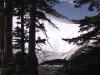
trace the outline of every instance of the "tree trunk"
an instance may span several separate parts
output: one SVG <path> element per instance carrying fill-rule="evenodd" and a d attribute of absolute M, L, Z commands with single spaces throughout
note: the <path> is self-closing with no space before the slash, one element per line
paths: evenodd
<path fill-rule="evenodd" d="M 5 24 L 4 20 L 5 22 L 4 15 L 4 10 L 3 12 L 4 8 L 4 4 L 3 0 L 0 0 L 0 55 L 1 53 L 0 58 L 0 65 L 5 66 L 3 65 L 4 63 L 4 57 L 3 59 L 4 53 L 4 28 Z"/>
<path fill-rule="evenodd" d="M 29 29 L 29 75 L 38 75 L 38 69 L 37 71 L 38 64 L 37 55 L 36 57 L 35 48 L 35 33 L 36 29 L 35 31 L 36 21 L 36 1 L 34 0 L 32 3 L 30 11 L 30 17 L 31 23 Z"/>
<path fill-rule="evenodd" d="M 5 32 L 5 56 L 7 57 L 6 61 L 7 59 L 7 63 L 12 57 L 12 7 L 10 2 L 8 2 L 6 6 L 6 19 Z"/>
<path fill-rule="evenodd" d="M 24 8 L 22 4 L 21 9 L 21 50 L 24 54 L 25 49 L 24 42 Z"/>
<path fill-rule="evenodd" d="M 4 40 L 5 42 L 4 49 L 5 47 L 4 52 L 4 67 L 5 65 L 4 69 L 5 67 L 4 71 L 4 75 L 10 75 L 8 74 L 12 75 L 12 69 L 11 64 L 12 66 L 11 62 L 12 64 L 12 56 L 13 58 L 12 51 L 12 7 L 10 2 L 7 2 L 6 6 L 5 7 L 5 14 L 6 12 L 5 17 L 5 23 L 4 32 L 5 30 L 4 35 Z"/>

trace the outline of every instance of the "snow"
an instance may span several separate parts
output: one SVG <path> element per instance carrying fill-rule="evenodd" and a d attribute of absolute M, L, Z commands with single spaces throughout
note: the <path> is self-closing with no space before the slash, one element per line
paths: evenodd
<path fill-rule="evenodd" d="M 79 29 L 79 24 L 75 24 L 71 21 L 67 19 L 60 18 L 54 17 L 50 15 L 47 15 L 47 17 L 59 28 L 57 29 L 55 28 L 49 23 L 47 21 L 41 20 L 41 22 L 43 22 L 45 26 L 45 29 L 48 31 L 46 33 L 48 37 L 47 36 L 48 42 L 46 40 L 46 45 L 42 44 L 40 45 L 41 49 L 55 52 L 57 53 L 62 52 L 68 52 L 75 48 L 76 46 L 77 45 L 70 44 L 62 40 L 62 38 L 71 38 L 79 35 L 78 31 Z M 38 36 L 39 38 L 39 36 L 43 39 L 47 38 L 46 37 L 45 34 L 41 31 L 39 32 L 37 32 L 36 35 L 36 40 Z M 13 24 L 14 25 L 13 28 L 16 26 L 16 20 L 17 22 L 16 17 L 14 17 L 13 20 L 14 21 Z M 40 48 L 37 46 L 36 46 L 36 47 Z"/>
<path fill-rule="evenodd" d="M 41 31 L 36 33 L 36 39 L 39 37 L 41 37 L 41 39 L 47 39 L 48 41 L 47 43 L 47 40 L 45 44 L 40 44 L 38 45 L 40 46 L 36 45 L 36 48 L 40 48 L 45 52 L 40 51 L 38 52 L 37 50 L 37 55 L 39 63 L 40 63 L 47 60 L 58 59 L 66 59 L 70 58 L 71 55 L 77 50 L 78 50 L 79 47 L 75 45 L 71 44 L 68 43 L 62 40 L 62 38 L 72 38 L 77 36 L 80 34 L 78 33 L 79 27 L 78 28 L 79 24 L 75 24 L 70 20 L 62 18 L 58 18 L 47 14 L 47 16 L 55 25 L 56 27 L 57 25 L 58 29 L 53 27 L 51 24 L 46 21 L 42 20 L 39 21 L 43 23 L 44 23 L 46 31 L 46 33 L 48 37 L 46 37 L 46 35 Z M 16 27 L 16 21 L 17 23 L 16 17 L 13 17 L 13 28 Z M 15 53 L 19 50 L 14 50 L 14 54 Z M 28 44 L 25 44 L 25 46 L 28 47 Z M 26 47 L 26 53 L 28 51 Z"/>
<path fill-rule="evenodd" d="M 49 43 L 47 42 L 46 41 L 46 45 L 41 44 L 41 46 L 40 44 L 41 49 L 55 52 L 57 53 L 62 52 L 68 52 L 75 48 L 76 46 L 77 45 L 70 44 L 62 40 L 62 38 L 71 38 L 79 35 L 78 31 L 79 29 L 78 24 L 75 24 L 69 20 L 64 19 L 60 18 L 57 18 L 50 15 L 47 15 L 48 18 L 52 20 L 51 21 L 58 27 L 58 29 L 53 27 L 51 24 L 46 21 L 41 20 L 41 22 L 43 22 L 47 31 L 46 33 L 48 37 L 47 40 L 48 38 Z M 39 36 L 43 39 L 45 39 L 46 37 L 44 33 L 42 32 L 38 32 L 37 34 L 36 32 L 36 37 L 40 37 Z M 37 48 L 39 48 L 38 45 Z"/>
<path fill-rule="evenodd" d="M 44 51 L 44 55 L 41 51 L 37 52 L 37 56 L 39 61 L 39 63 L 45 61 L 45 60 L 56 59 L 60 59 L 58 58 L 63 59 L 67 58 L 66 59 L 70 58 L 70 57 L 79 47 L 75 45 L 71 44 L 68 43 L 62 40 L 62 38 L 72 38 L 77 36 L 80 34 L 78 33 L 79 27 L 78 28 L 79 24 L 75 24 L 70 20 L 62 18 L 53 17 L 53 16 L 47 14 L 47 16 L 58 28 L 58 29 L 53 27 L 51 24 L 46 21 L 42 20 L 39 20 L 43 23 L 44 23 L 46 31 L 47 29 L 46 33 L 48 37 L 46 37 L 46 35 L 41 31 L 36 33 L 36 40 L 37 38 L 37 37 L 41 37 L 43 39 L 47 39 L 48 41 L 47 43 L 47 40 L 45 45 L 43 44 L 36 45 L 36 48 L 40 48 Z M 14 21 L 13 24 L 14 25 L 13 28 L 16 26 L 16 17 L 14 17 L 13 20 Z M 19 50 L 14 50 L 15 53 L 17 53 L 15 52 Z M 28 45 L 28 44 L 26 45 L 24 45 L 28 47 Z M 27 53 L 27 49 L 26 47 L 26 51 Z"/>

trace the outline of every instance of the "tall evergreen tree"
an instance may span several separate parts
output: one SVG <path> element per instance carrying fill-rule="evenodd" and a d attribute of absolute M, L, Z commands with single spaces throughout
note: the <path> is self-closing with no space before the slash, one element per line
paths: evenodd
<path fill-rule="evenodd" d="M 0 0 L 0 65 L 4 66 L 3 65 L 4 61 L 3 59 L 4 49 L 4 27 L 5 23 L 4 20 L 5 22 L 4 15 L 4 7 L 3 0 Z"/>
<path fill-rule="evenodd" d="M 91 11 L 95 10 L 100 11 L 100 1 L 98 0 L 74 0 L 75 6 L 76 7 L 80 7 L 85 4 L 89 4 L 88 8 L 89 10 L 90 11 Z"/>
<path fill-rule="evenodd" d="M 7 75 L 11 74 L 12 70 L 8 68 L 12 68 L 10 64 L 11 63 L 12 53 L 12 20 L 13 16 L 16 16 L 21 17 L 21 49 L 23 53 L 24 51 L 24 42 L 25 44 L 24 35 L 24 25 L 26 24 L 28 24 L 29 28 L 29 48 L 28 52 L 29 51 L 28 55 L 29 59 L 28 57 L 29 61 L 28 59 L 29 75 L 35 74 L 33 75 L 38 75 L 37 66 L 38 68 L 38 63 L 35 51 L 35 41 L 36 43 L 35 37 L 36 27 L 41 28 L 42 26 L 42 30 L 44 28 L 43 24 L 41 24 L 39 23 L 39 19 L 41 19 L 46 20 L 52 24 L 53 24 L 54 27 L 56 27 L 45 15 L 45 13 L 48 13 L 58 17 L 63 17 L 54 10 L 52 8 L 50 5 L 54 5 L 57 1 L 58 0 L 20 0 L 22 1 L 18 0 L 4 0 L 0 2 L 0 3 L 4 4 L 3 6 L 5 10 L 5 15 L 4 20 L 5 20 L 4 24 L 5 22 L 4 27 L 4 38 L 2 39 L 6 40 L 2 42 L 4 42 L 4 54 L 5 62 L 4 60 L 5 64 L 3 65 L 7 66 L 5 70 L 4 69 L 4 74 Z M 26 14 L 29 13 L 30 17 L 28 23 L 25 22 L 27 21 L 24 21 L 24 15 Z M 21 58 L 23 56 L 22 54 Z M 20 71 L 19 73 L 21 73 Z M 23 75 L 23 73 L 21 74 Z M 23 58 L 24 60 L 24 57 Z M 8 67 L 9 66 L 11 67 Z M 23 71 L 24 73 L 24 70 Z"/>
<path fill-rule="evenodd" d="M 38 62 L 35 51 L 35 33 L 36 19 L 36 12 L 37 14 L 36 9 L 37 11 L 36 6 L 37 1 L 35 0 L 30 2 L 33 3 L 31 5 L 30 14 L 31 18 L 30 16 L 31 23 L 29 27 L 29 75 L 34 75 L 32 74 L 37 75 L 38 75 L 37 66 L 38 68 Z M 35 64 L 35 65 L 34 66 L 34 64 Z"/>
<path fill-rule="evenodd" d="M 6 21 L 5 28 L 5 48 L 6 52 L 5 52 L 7 56 L 7 58 L 11 58 L 12 56 L 12 20 L 13 16 L 11 15 L 13 15 L 13 11 L 12 2 L 9 0 L 9 2 L 8 0 L 6 4 L 5 2 L 5 11 L 6 9 L 5 14 L 6 17 L 5 21 L 6 19 L 5 23 Z"/>
<path fill-rule="evenodd" d="M 0 32 L 0 36 L 1 34 L 0 39 L 1 37 L 0 41 L 1 45 L 0 44 L 1 49 L 1 53 L 2 57 L 1 55 L 2 58 L 0 59 L 2 62 L 2 67 L 0 68 L 4 68 L 1 72 L 1 74 L 7 74 L 8 75 L 10 72 L 12 70 L 7 68 L 10 68 L 12 59 L 12 13 L 13 15 L 12 11 L 13 12 L 12 8 L 12 4 L 10 0 L 8 1 L 4 0 L 0 0 L 0 12 L 4 14 L 0 15 L 1 20 L 0 21 L 1 25 L 0 23 L 0 29 L 1 27 Z M 7 70 L 11 70 L 10 71 L 9 71 Z"/>
<path fill-rule="evenodd" d="M 88 8 L 89 8 L 90 11 L 93 10 L 97 9 L 98 10 L 97 14 L 98 13 L 97 15 L 89 17 L 86 16 L 84 19 L 80 20 L 80 24 L 79 28 L 80 28 L 79 32 L 81 32 L 80 36 L 70 39 L 62 39 L 69 42 L 70 43 L 74 42 L 75 44 L 80 45 L 86 44 L 90 45 L 90 43 L 93 47 L 95 45 L 96 47 L 97 43 L 99 46 L 99 29 L 100 31 L 99 26 L 99 20 L 100 16 L 99 11 L 100 5 L 97 4 L 100 3 L 100 1 L 96 0 L 76 0 L 74 1 L 76 5 L 74 6 L 79 6 L 80 8 L 80 6 L 85 4 L 88 3 L 90 4 Z"/>
<path fill-rule="evenodd" d="M 52 14 L 51 9 L 53 11 L 49 5 L 48 6 L 47 1 L 42 0 L 44 1 L 36 0 L 35 0 L 30 2 L 33 4 L 31 4 L 30 13 L 30 17 L 31 23 L 29 27 L 29 64 L 30 62 L 29 69 L 30 70 L 29 73 L 30 75 L 34 75 L 32 74 L 38 75 L 38 71 L 36 70 L 38 66 L 38 61 L 36 56 L 35 47 L 35 42 L 36 40 L 35 39 L 36 27 L 42 24 L 37 25 L 36 22 L 40 23 L 39 22 L 38 19 L 43 19 L 49 21 L 51 24 L 52 22 L 48 19 L 47 19 L 45 15 L 41 10 L 42 10 L 44 11 Z M 38 10 L 39 8 L 40 10 Z M 54 13 L 53 14 L 54 16 Z"/>
<path fill-rule="evenodd" d="M 84 47 L 80 49 L 79 48 L 80 52 L 79 53 L 77 50 L 75 54 L 73 54 L 72 57 L 71 61 L 70 59 L 71 68 L 72 68 L 70 73 L 73 74 L 74 72 L 75 75 L 75 73 L 81 75 L 96 75 L 94 74 L 98 75 L 100 74 L 99 70 L 100 64 L 100 54 L 99 56 L 100 52 L 100 19 L 99 21 L 100 17 L 100 13 L 99 15 L 100 7 L 100 1 L 98 0 L 77 0 L 73 1 L 75 2 L 75 7 L 79 7 L 83 5 L 88 3 L 89 5 L 88 9 L 91 11 L 96 10 L 97 10 L 97 12 L 98 14 L 94 16 L 88 17 L 83 18 L 85 19 L 80 20 L 80 24 L 79 28 L 81 29 L 78 31 L 82 33 L 78 36 L 71 39 L 64 39 L 62 40 L 66 41 L 70 43 L 73 43 L 79 45 L 84 45 Z M 74 70 L 73 69 L 73 67 L 76 67 L 77 70 L 76 71 Z M 75 56 L 74 55 L 76 54 L 78 56 Z M 78 55 L 77 54 L 77 52 L 78 52 Z M 74 56 L 74 59 L 73 57 L 73 56 Z M 72 73 L 72 70 L 73 72 L 73 73 Z M 96 68 L 97 67 L 99 68 Z"/>

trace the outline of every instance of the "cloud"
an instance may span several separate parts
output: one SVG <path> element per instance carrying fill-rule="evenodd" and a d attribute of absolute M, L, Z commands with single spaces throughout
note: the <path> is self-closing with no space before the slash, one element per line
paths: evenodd
<path fill-rule="evenodd" d="M 75 0 L 58 0 L 61 1 L 65 1 L 71 4 L 73 4 L 73 1 Z"/>
<path fill-rule="evenodd" d="M 71 0 L 67 2 L 69 2 L 69 3 L 73 4 L 73 0 Z"/>

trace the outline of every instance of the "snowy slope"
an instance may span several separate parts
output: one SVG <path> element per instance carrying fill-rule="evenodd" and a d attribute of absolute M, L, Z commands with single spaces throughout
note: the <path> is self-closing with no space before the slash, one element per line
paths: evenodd
<path fill-rule="evenodd" d="M 40 21 L 43 22 L 45 25 L 45 27 L 47 31 L 46 33 L 48 37 L 47 40 L 48 38 L 49 43 L 47 42 L 46 41 L 46 45 L 41 44 L 41 46 L 40 44 L 41 49 L 51 51 L 53 51 L 57 53 L 62 52 L 68 52 L 75 47 L 77 46 L 70 44 L 69 44 L 61 39 L 64 38 L 71 38 L 79 35 L 78 31 L 79 27 L 78 29 L 78 24 L 75 24 L 71 22 L 71 21 L 67 19 L 57 18 L 50 15 L 47 15 L 48 18 L 52 20 L 51 21 L 59 28 L 57 29 L 55 28 L 46 21 Z M 38 32 L 37 34 L 36 32 L 36 37 L 40 37 L 39 36 L 43 39 L 45 39 L 46 37 L 44 33 L 42 32 Z M 38 45 L 37 48 L 39 48 Z"/>
<path fill-rule="evenodd" d="M 36 47 L 41 49 L 45 52 L 41 52 L 41 51 L 37 53 L 38 58 L 39 62 L 42 62 L 46 60 L 59 59 L 66 59 L 70 58 L 70 57 L 78 48 L 78 46 L 71 44 L 68 43 L 62 40 L 62 38 L 71 38 L 79 35 L 78 31 L 79 29 L 79 24 L 75 24 L 71 21 L 67 19 L 59 18 L 54 17 L 50 15 L 47 15 L 47 17 L 59 28 L 57 29 L 55 28 L 46 21 L 41 20 L 41 22 L 43 22 L 47 31 L 46 32 L 46 33 L 48 37 L 44 36 L 46 35 L 41 31 L 37 33 L 36 34 L 36 38 L 39 37 L 43 38 L 41 39 L 45 39 L 47 38 L 48 42 L 47 41 L 45 45 L 43 44 L 38 45 L 40 46 L 36 46 Z"/>
<path fill-rule="evenodd" d="M 76 45 L 70 44 L 62 40 L 62 38 L 71 38 L 79 35 L 78 31 L 79 29 L 78 24 L 75 24 L 71 21 L 66 18 L 58 18 L 47 14 L 47 16 L 55 25 L 56 27 L 57 25 L 58 29 L 54 28 L 51 24 L 46 21 L 42 20 L 39 20 L 43 23 L 44 23 L 46 31 L 47 29 L 46 33 L 48 37 L 46 37 L 44 33 L 41 31 L 36 33 L 36 40 L 37 38 L 37 37 L 41 37 L 43 39 L 47 39 L 48 41 L 47 43 L 47 40 L 45 45 L 43 44 L 38 45 L 40 46 L 36 46 L 36 48 L 40 49 L 40 48 L 44 51 L 46 52 L 44 53 L 48 55 L 49 53 L 49 57 L 45 58 L 44 54 L 40 51 L 40 52 L 37 53 L 38 59 L 39 57 L 39 62 L 41 62 L 45 59 L 49 60 L 50 59 L 55 59 L 60 58 L 62 59 L 66 57 L 70 57 L 70 55 L 74 53 L 77 49 L 78 47 Z M 15 28 L 16 24 L 16 19 L 14 16 L 13 20 L 15 21 L 13 23 Z"/>

